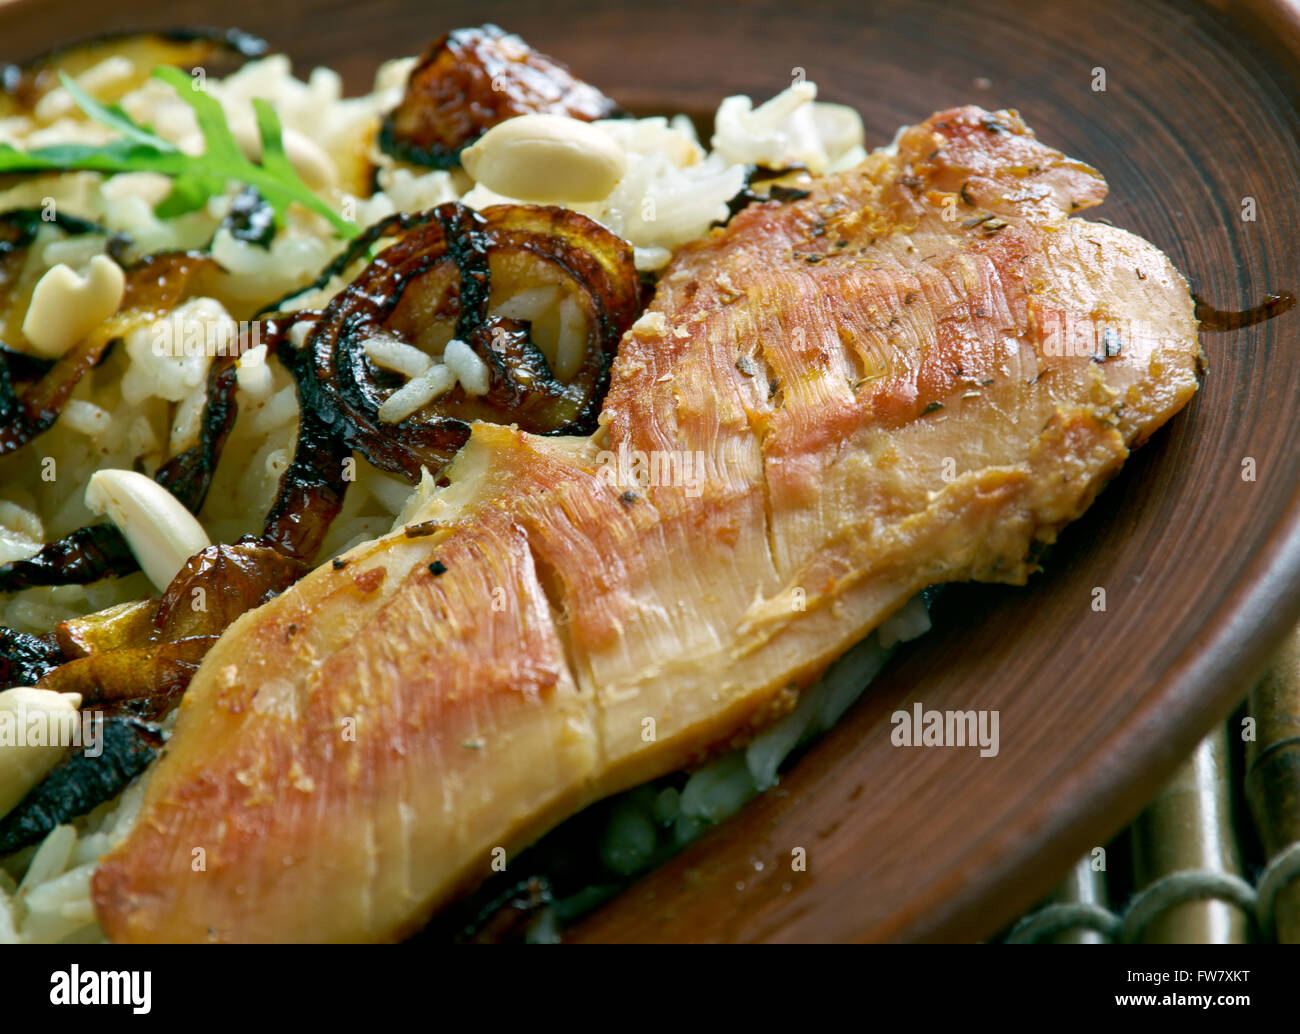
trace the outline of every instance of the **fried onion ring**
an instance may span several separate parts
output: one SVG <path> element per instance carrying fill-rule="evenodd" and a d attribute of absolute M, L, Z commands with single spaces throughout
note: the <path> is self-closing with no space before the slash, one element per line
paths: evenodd
<path fill-rule="evenodd" d="M 640 284 L 629 245 L 586 217 L 566 209 L 516 205 L 493 206 L 478 213 L 454 201 L 436 208 L 382 253 L 328 305 L 304 345 L 312 357 L 314 380 L 303 382 L 303 407 L 342 427 L 344 441 L 377 467 L 416 482 L 422 468 L 441 469 L 467 439 L 472 419 L 514 424 L 538 434 L 579 434 L 593 431 L 618 340 L 636 317 L 640 303 Z M 365 343 L 374 337 L 395 338 L 435 351 L 453 337 L 465 342 L 488 366 L 492 380 L 487 394 L 473 398 L 459 386 L 395 425 L 382 422 L 378 410 L 396 386 L 366 355 Z M 513 287 L 554 290 L 581 313 L 585 333 L 580 357 L 567 360 L 573 368 L 562 381 L 519 321 L 492 315 L 491 305 Z"/>

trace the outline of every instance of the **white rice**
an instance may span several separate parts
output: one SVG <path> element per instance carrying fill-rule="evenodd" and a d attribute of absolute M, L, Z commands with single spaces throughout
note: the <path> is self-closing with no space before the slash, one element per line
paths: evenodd
<path fill-rule="evenodd" d="M 403 374 L 409 378 L 418 376 L 426 371 L 432 364 L 432 358 L 426 353 L 395 338 L 383 336 L 374 336 L 363 342 L 363 347 L 368 357 L 379 367 Z"/>
<path fill-rule="evenodd" d="M 236 340 L 236 320 L 309 283 L 343 246 L 321 217 L 296 208 L 266 250 L 218 228 L 240 184 L 181 219 L 159 220 L 153 208 L 170 190 L 168 179 L 148 172 L 113 176 L 72 173 L 29 179 L 0 192 L 0 212 L 55 204 L 60 214 L 81 216 L 134 240 L 133 255 L 207 247 L 224 270 L 214 297 L 191 298 L 153 325 L 133 330 L 99 367 L 83 378 L 56 424 L 31 446 L 0 460 L 0 563 L 21 559 L 94 519 L 82 500 L 83 487 L 97 468 L 139 468 L 152 475 L 167 458 L 197 442 L 211 356 Z M 728 98 L 720 106 L 711 150 L 705 150 L 686 116 L 603 121 L 597 124 L 627 155 L 627 173 L 606 200 L 572 206 L 631 242 L 639 270 L 661 270 L 679 245 L 707 233 L 745 183 L 747 163 L 803 163 L 816 172 L 842 167 L 863 157 L 826 111 L 821 131 L 813 84 L 801 83 L 756 108 L 747 97 Z M 369 142 L 381 115 L 399 102 L 413 59 L 392 60 L 379 68 L 371 93 L 344 99 L 338 74 L 318 67 L 303 81 L 292 76 L 288 58 L 278 54 L 248 64 L 224 80 L 206 82 L 237 134 L 252 126 L 254 97 L 270 100 L 288 134 L 298 134 L 322 153 L 331 185 L 321 195 L 358 226 L 456 199 L 476 208 L 511 201 L 473 183 L 461 172 L 416 172 L 376 155 L 378 191 L 360 181 L 355 157 Z M 89 879 L 98 858 L 125 836 L 139 806 L 143 777 L 117 799 L 50 833 L 41 844 L 0 861 L 0 941 L 83 941 L 100 939 L 89 897 Z M 243 354 L 237 366 L 237 418 L 199 519 L 215 543 L 258 532 L 293 452 L 299 409 L 290 376 L 263 346 Z M 738 756 L 693 776 L 680 802 L 683 823 L 709 820 L 770 782 L 788 746 L 826 725 L 851 694 L 844 688 L 807 693 L 795 712 Z M 488 389 L 488 368 L 468 347 L 441 334 L 417 345 L 375 338 L 365 345 L 372 362 L 409 380 L 384 403 L 381 420 L 402 420 L 459 383 L 473 396 Z M 570 294 L 555 285 L 533 284 L 493 303 L 499 314 L 533 322 L 534 339 L 562 380 L 581 364 L 586 331 L 584 313 Z M 140 573 L 87 585 L 29 589 L 0 599 L 0 625 L 46 633 L 59 621 L 152 593 Z M 407 485 L 357 459 L 357 477 L 322 549 L 326 558 L 388 531 L 416 501 Z M 61 86 L 43 98 L 34 116 L 0 119 L 0 142 L 30 149 L 58 143 L 107 141 L 112 132 L 83 118 Z M 202 147 L 193 112 L 169 86 L 152 79 L 120 99 L 125 112 L 189 153 Z M 29 251 L 16 290 L 28 290 L 58 261 L 77 269 L 108 246 L 106 233 L 65 238 L 52 227 L 43 227 Z M 78 83 L 93 95 L 132 72 L 115 56 L 79 75 Z M 160 355 L 152 344 L 163 333 L 202 342 L 192 353 Z M 885 630 L 852 654 L 855 673 L 878 664 Z M 323 307 L 348 281 L 343 277 L 295 299 L 303 307 Z"/>

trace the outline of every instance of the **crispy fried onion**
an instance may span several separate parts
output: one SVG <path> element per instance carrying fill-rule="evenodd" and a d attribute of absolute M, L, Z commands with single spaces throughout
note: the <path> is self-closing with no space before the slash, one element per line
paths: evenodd
<path fill-rule="evenodd" d="M 491 127 L 511 117 L 531 113 L 553 113 L 587 121 L 619 116 L 618 106 L 591 85 L 574 77 L 563 64 L 533 50 L 518 37 L 488 23 L 482 27 L 455 30 L 433 43 L 410 74 L 402 102 L 384 119 L 379 138 L 381 149 L 395 157 L 418 164 L 446 168 L 458 166 L 460 151 Z"/>
<path fill-rule="evenodd" d="M 382 253 L 325 309 L 305 342 L 313 376 L 300 378 L 303 408 L 342 430 L 344 441 L 377 467 L 416 482 L 422 467 L 440 469 L 468 439 L 470 420 L 512 423 L 536 434 L 584 434 L 594 429 L 617 342 L 638 314 L 640 287 L 629 245 L 588 218 L 566 209 L 502 204 L 478 213 L 454 201 L 432 210 Z M 376 340 L 413 346 L 437 360 L 454 338 L 468 347 L 488 369 L 486 392 L 471 395 L 463 384 L 444 392 L 404 419 L 390 423 L 381 418 L 381 407 L 402 385 L 401 378 L 375 363 L 366 348 Z"/>
<path fill-rule="evenodd" d="M 64 654 L 53 635 L 40 636 L 22 632 L 0 625 L 0 690 L 16 686 L 30 686 L 47 672 L 55 668 L 65 660 Z"/>
<path fill-rule="evenodd" d="M 351 456 L 340 415 L 330 407 L 322 411 L 315 406 L 314 378 L 309 349 L 293 347 L 288 334 L 295 324 L 313 323 L 320 314 L 304 310 L 284 318 L 270 318 L 263 321 L 263 336 L 294 378 L 299 401 L 300 417 L 294 456 L 281 477 L 276 497 L 265 519 L 262 540 L 284 555 L 309 563 L 315 556 L 342 504 L 349 484 L 348 467 Z"/>
<path fill-rule="evenodd" d="M 192 556 L 160 597 L 132 602 L 98 613 L 60 623 L 54 636 L 67 661 L 42 675 L 37 685 L 62 692 L 80 693 L 85 705 L 113 704 L 147 697 L 155 706 L 177 699 L 209 647 L 236 617 L 278 594 L 305 573 L 305 567 L 268 546 L 248 540 L 232 545 L 212 545 Z M 194 608 L 195 598 L 203 599 L 203 609 Z"/>

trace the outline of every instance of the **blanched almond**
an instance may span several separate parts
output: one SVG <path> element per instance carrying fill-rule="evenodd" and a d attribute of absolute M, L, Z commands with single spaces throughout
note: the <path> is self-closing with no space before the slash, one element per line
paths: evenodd
<path fill-rule="evenodd" d="M 626 172 L 625 151 L 602 130 L 579 120 L 551 114 L 527 114 L 499 123 L 461 154 L 462 165 L 472 178 L 494 192 L 526 202 L 591 202 L 606 199 Z"/>
<path fill-rule="evenodd" d="M 153 479 L 133 471 L 110 469 L 98 471 L 91 476 L 85 492 L 85 505 L 97 514 L 106 514 L 122 533 L 141 567 L 156 587 L 163 591 L 190 557 L 210 545 L 207 534 L 194 516 L 173 496 Z"/>
<path fill-rule="evenodd" d="M 121 267 L 107 256 L 97 255 L 90 262 L 83 276 L 61 263 L 50 268 L 36 285 L 22 328 L 24 335 L 34 351 L 47 358 L 57 359 L 85 337 L 99 324 L 113 315 L 121 303 L 125 288 L 125 278 Z"/>
<path fill-rule="evenodd" d="M 81 701 L 81 695 L 28 687 L 17 687 L 0 692 L 0 817 L 9 812 L 45 775 L 62 757 L 71 740 L 72 729 Z M 41 743 L 32 743 L 36 733 L 40 735 Z"/>

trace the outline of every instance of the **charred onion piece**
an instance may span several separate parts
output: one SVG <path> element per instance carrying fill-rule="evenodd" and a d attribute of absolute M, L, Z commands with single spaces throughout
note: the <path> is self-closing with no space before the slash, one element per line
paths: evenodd
<path fill-rule="evenodd" d="M 269 600 L 306 573 L 306 566 L 255 540 L 246 540 L 236 544 L 210 546 L 189 559 L 160 598 L 122 604 L 100 613 L 65 621 L 57 627 L 52 650 L 46 640 L 15 640 L 14 655 L 27 660 L 26 672 L 37 672 L 41 688 L 82 694 L 83 705 L 137 699 L 174 702 L 184 690 L 199 662 L 226 627 L 243 613 Z"/>
<path fill-rule="evenodd" d="M 254 540 L 230 545 L 212 545 L 189 559 L 159 600 L 126 605 L 104 619 L 118 624 L 104 640 L 113 645 L 107 649 L 93 649 L 43 675 L 39 683 L 42 688 L 82 694 L 83 705 L 147 698 L 155 702 L 174 702 L 183 693 L 200 661 L 226 627 L 241 614 L 271 599 L 307 572 L 305 566 Z M 76 626 L 65 622 L 58 638 L 77 650 L 89 645 L 85 635 L 73 642 Z"/>
<path fill-rule="evenodd" d="M 218 635 L 239 616 L 274 597 L 307 572 L 305 565 L 256 540 L 245 540 L 233 545 L 219 544 L 207 547 L 191 558 L 168 586 L 158 603 L 152 619 L 152 639 L 171 642 Z M 195 609 L 197 590 L 202 590 L 203 608 Z"/>
<path fill-rule="evenodd" d="M 59 692 L 81 694 L 83 708 L 101 704 L 146 698 L 168 709 L 181 696 L 206 652 L 217 641 L 218 635 L 202 635 L 169 642 L 161 642 L 97 652 L 67 662 L 46 674 L 38 683 L 38 687 Z"/>
<path fill-rule="evenodd" d="M 770 168 L 753 165 L 747 165 L 745 184 L 741 191 L 728 201 L 728 220 L 712 224 L 716 226 L 723 225 L 750 204 L 773 201 L 785 204 L 807 197 L 811 191 L 788 186 L 775 181 L 797 174 L 806 172 L 806 168 L 801 162 L 780 168 Z M 769 184 L 765 193 L 760 187 L 765 183 Z"/>
<path fill-rule="evenodd" d="M 299 405 L 299 425 L 293 459 L 282 475 L 275 498 L 264 522 L 262 541 L 288 558 L 308 564 L 314 560 L 333 520 L 340 510 L 349 482 L 346 465 L 352 454 L 345 440 L 342 419 L 316 384 L 309 347 L 294 349 L 286 335 L 295 322 L 313 322 L 320 314 L 305 310 L 286 317 L 263 320 L 264 336 L 294 379 Z"/>
<path fill-rule="evenodd" d="M 197 514 L 205 501 L 223 447 L 237 416 L 236 394 L 238 386 L 235 356 L 219 356 L 214 359 L 209 371 L 198 443 L 168 460 L 157 472 L 154 479 L 169 491 L 193 513 Z"/>
<path fill-rule="evenodd" d="M 55 627 L 55 638 L 65 658 L 71 659 L 148 642 L 153 632 L 153 620 L 159 601 L 152 597 L 119 604 L 95 613 L 67 619 Z"/>
<path fill-rule="evenodd" d="M 470 323 L 468 310 L 463 308 L 456 332 L 488 365 L 493 375 L 488 395 L 474 399 L 458 389 L 434 405 L 449 415 L 463 419 L 518 424 L 523 430 L 540 434 L 583 434 L 593 432 L 608 383 L 610 365 L 622 336 L 636 318 L 642 305 L 641 285 L 629 245 L 586 217 L 560 207 L 502 205 L 486 209 L 481 215 L 485 223 L 491 282 L 491 298 L 505 298 L 510 284 L 523 282 L 540 268 L 556 276 L 557 282 L 575 289 L 569 294 L 582 308 L 587 330 L 582 361 L 575 373 L 560 382 L 543 356 L 517 322 L 489 316 L 481 307 Z"/>
<path fill-rule="evenodd" d="M 621 336 L 637 315 L 641 288 L 628 245 L 585 216 L 560 208 L 502 205 L 477 213 L 454 201 L 437 208 L 380 255 L 330 303 L 307 340 L 316 376 L 302 382 L 304 407 L 334 427 L 342 426 L 344 441 L 375 466 L 416 481 L 423 465 L 435 470 L 443 466 L 468 438 L 468 420 L 514 423 L 533 433 L 582 433 L 592 430 L 609 377 L 609 363 Z M 488 395 L 473 399 L 459 387 L 430 403 L 424 410 L 396 424 L 381 423 L 377 411 L 394 387 L 364 354 L 364 343 L 376 334 L 414 339 L 438 322 L 481 355 L 493 373 Z M 586 344 L 577 371 L 562 384 L 516 322 L 491 318 L 488 310 L 496 286 L 537 283 L 560 288 L 579 303 L 586 322 Z"/>
<path fill-rule="evenodd" d="M 105 103 L 112 103 L 144 83 L 158 65 L 170 65 L 188 70 L 201 65 L 210 76 L 221 77 L 236 69 L 246 61 L 263 55 L 267 48 L 263 40 L 238 30 L 179 29 L 163 32 L 119 32 L 63 46 L 21 64 L 0 64 L 0 117 L 30 114 L 42 97 L 60 84 L 58 73 L 63 72 L 75 78 L 106 59 L 119 56 L 131 60 L 135 73 L 114 83 L 112 90 L 96 97 Z"/>
<path fill-rule="evenodd" d="M 385 118 L 379 137 L 381 149 L 395 157 L 421 165 L 449 168 L 459 165 L 459 152 L 491 127 L 511 117 L 531 113 L 553 113 L 587 121 L 618 116 L 618 106 L 592 86 L 574 77 L 566 66 L 533 50 L 518 37 L 489 24 L 481 27 L 455 30 L 434 43 L 411 72 L 402 102 Z"/>
<path fill-rule="evenodd" d="M 16 397 L 12 393 L 12 383 L 34 381 L 45 375 L 54 366 L 54 361 L 41 357 L 19 352 L 0 344 L 0 366 L 3 370 L 2 378 L 6 381 L 5 387 L 9 389 L 6 399 L 12 397 L 16 406 Z M 0 403 L 0 420 L 5 412 L 4 405 Z"/>
<path fill-rule="evenodd" d="M 89 220 L 39 208 L 19 208 L 0 213 L 0 258 L 25 249 L 35 240 L 37 233 L 42 227 L 54 226 L 70 237 L 91 233 L 110 235 L 107 229 Z"/>
<path fill-rule="evenodd" d="M 374 466 L 418 481 L 421 465 L 440 470 L 469 438 L 469 428 L 463 421 L 441 417 L 422 424 L 413 417 L 394 425 L 382 424 L 377 414 L 386 394 L 377 386 L 374 369 L 363 355 L 363 341 L 377 333 L 398 304 L 408 283 L 437 268 L 451 267 L 446 279 L 456 293 L 448 311 L 480 313 L 486 306 L 489 273 L 484 242 L 472 236 L 481 221 L 474 211 L 453 202 L 442 206 L 377 257 L 348 287 L 335 297 L 315 325 L 301 353 L 292 364 L 299 387 L 302 413 L 313 413 L 322 446 L 359 450 Z"/>
<path fill-rule="evenodd" d="M 0 626 L 0 690 L 18 686 L 31 686 L 41 677 L 64 662 L 63 654 L 53 636 L 40 636 L 21 632 L 6 626 Z"/>
<path fill-rule="evenodd" d="M 123 576 L 138 570 L 138 564 L 120 532 L 112 524 L 99 524 L 81 528 L 58 540 L 47 544 L 33 557 L 0 565 L 0 592 L 13 592 L 32 587 L 90 583 L 106 576 Z"/>
<path fill-rule="evenodd" d="M 268 250 L 275 236 L 275 214 L 273 206 L 264 199 L 255 186 L 247 186 L 232 199 L 229 210 L 221 225 L 233 238 Z"/>
<path fill-rule="evenodd" d="M 105 716 L 98 735 L 102 736 L 102 753 L 95 757 L 88 756 L 83 749 L 74 749 L 0 821 L 0 857 L 37 842 L 57 826 L 88 812 L 100 804 L 113 798 L 158 755 L 162 748 L 164 737 L 158 725 L 124 714 Z"/>
<path fill-rule="evenodd" d="M 340 510 L 350 480 L 346 474 L 346 463 L 351 457 L 351 451 L 336 426 L 324 421 L 315 413 L 304 408 L 301 416 L 294 458 L 282 476 L 277 496 L 264 523 L 263 539 L 270 545 L 285 555 L 308 564 L 313 561 L 333 520 Z"/>

